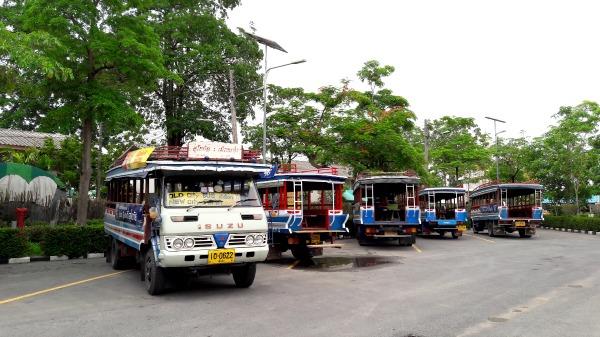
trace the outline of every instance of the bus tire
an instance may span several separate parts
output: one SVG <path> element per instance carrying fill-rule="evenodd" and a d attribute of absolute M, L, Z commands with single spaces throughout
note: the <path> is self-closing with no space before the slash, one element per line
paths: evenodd
<path fill-rule="evenodd" d="M 522 238 L 531 238 L 531 235 L 527 233 L 525 229 L 519 229 L 518 232 L 519 232 L 519 236 Z"/>
<path fill-rule="evenodd" d="M 154 253 L 152 249 L 147 249 L 144 259 L 144 265 L 143 269 L 145 273 L 144 280 L 147 292 L 151 295 L 159 295 L 164 291 L 166 279 L 165 272 L 164 268 L 157 265 L 155 258 Z"/>
<path fill-rule="evenodd" d="M 454 231 L 451 231 L 452 238 L 454 239 L 458 239 L 459 237 L 458 232 L 456 230 L 452 230 Z"/>
<path fill-rule="evenodd" d="M 298 260 L 310 260 L 313 256 L 311 250 L 305 245 L 293 245 L 290 249 L 292 253 L 293 256 Z"/>
<path fill-rule="evenodd" d="M 120 270 L 125 269 L 125 262 L 126 262 L 122 256 L 120 256 L 120 249 L 118 240 L 111 238 L 111 244 L 110 257 L 111 265 L 114 270 Z"/>
<path fill-rule="evenodd" d="M 236 287 L 241 288 L 246 288 L 250 287 L 253 283 L 255 278 L 256 270 L 256 263 L 249 263 L 241 267 L 237 267 L 232 269 L 233 278 L 235 283 Z"/>
<path fill-rule="evenodd" d="M 111 263 L 111 253 L 112 241 L 112 237 L 110 236 L 108 236 L 106 242 L 105 255 L 105 259 L 106 263 Z"/>
<path fill-rule="evenodd" d="M 493 229 L 494 225 L 493 223 L 489 223 L 488 226 L 488 233 L 489 237 L 495 237 L 494 231 Z"/>

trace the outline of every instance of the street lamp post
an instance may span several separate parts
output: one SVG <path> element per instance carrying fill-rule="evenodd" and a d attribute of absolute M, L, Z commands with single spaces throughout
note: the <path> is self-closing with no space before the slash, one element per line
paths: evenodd
<path fill-rule="evenodd" d="M 268 107 L 267 92 L 268 87 L 267 84 L 267 78 L 270 71 L 274 69 L 283 67 L 303 63 L 307 60 L 303 59 L 300 60 L 276 66 L 266 69 L 263 78 L 263 136 L 262 153 L 263 163 L 267 162 L 266 161 L 266 147 L 267 113 L 267 105 Z"/>
<path fill-rule="evenodd" d="M 499 172 L 498 143 L 498 134 L 505 132 L 505 130 L 498 132 L 497 133 L 496 122 L 505 123 L 507 122 L 494 118 L 485 116 L 485 118 L 493 121 L 494 123 L 494 134 L 495 138 L 496 156 L 495 160 L 496 162 L 496 179 L 498 183 L 499 181 Z"/>

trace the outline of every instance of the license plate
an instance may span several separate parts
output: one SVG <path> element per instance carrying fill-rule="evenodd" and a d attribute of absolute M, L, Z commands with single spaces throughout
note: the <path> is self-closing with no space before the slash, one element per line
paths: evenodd
<path fill-rule="evenodd" d="M 459 225 L 457 228 L 458 231 L 462 232 L 466 231 L 466 226 L 464 225 Z"/>
<path fill-rule="evenodd" d="M 234 263 L 235 261 L 235 250 L 233 249 L 217 249 L 215 250 L 209 250 L 208 257 L 208 264 L 223 264 Z"/>
<path fill-rule="evenodd" d="M 516 227 L 524 227 L 526 226 L 526 222 L 524 221 L 516 221 L 515 223 Z"/>
<path fill-rule="evenodd" d="M 389 235 L 390 236 L 398 235 L 398 232 L 393 230 L 389 231 L 391 230 L 387 230 L 383 232 L 385 233 L 384 234 L 387 236 Z"/>
<path fill-rule="evenodd" d="M 311 234 L 311 239 L 310 237 L 311 244 L 321 244 L 321 239 L 319 234 Z"/>

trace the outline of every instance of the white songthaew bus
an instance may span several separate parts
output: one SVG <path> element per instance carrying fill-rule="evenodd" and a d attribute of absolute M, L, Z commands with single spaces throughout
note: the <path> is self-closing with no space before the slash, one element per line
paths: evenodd
<path fill-rule="evenodd" d="M 108 197 L 105 213 L 105 231 L 110 238 L 107 259 L 115 269 L 120 269 L 134 260 L 141 265 L 141 278 L 145 283 L 148 292 L 153 295 L 163 292 L 168 281 L 175 281 L 190 274 L 205 274 L 219 272 L 232 273 L 237 287 L 248 287 L 254 282 L 257 262 L 265 261 L 268 253 L 267 236 L 267 224 L 254 181 L 260 174 L 269 172 L 271 166 L 256 163 L 257 154 L 242 150 L 239 145 L 209 142 L 193 142 L 183 147 L 169 147 L 147 148 L 130 151 L 123 155 L 107 173 Z"/>

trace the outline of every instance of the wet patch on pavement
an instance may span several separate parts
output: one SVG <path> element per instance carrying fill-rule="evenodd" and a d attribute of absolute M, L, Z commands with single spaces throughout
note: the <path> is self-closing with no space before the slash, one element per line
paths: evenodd
<path fill-rule="evenodd" d="M 293 265 L 293 270 L 304 270 L 328 272 L 341 271 L 354 271 L 365 268 L 371 269 L 379 267 L 390 266 L 394 264 L 402 264 L 402 257 L 371 256 L 341 257 L 315 257 L 309 260 L 303 260 L 299 261 L 291 258 L 284 258 L 267 262 L 267 264 L 283 267 L 288 267 Z"/>
<path fill-rule="evenodd" d="M 500 323 L 508 321 L 509 319 L 501 317 L 488 317 L 488 320 L 492 322 Z"/>

